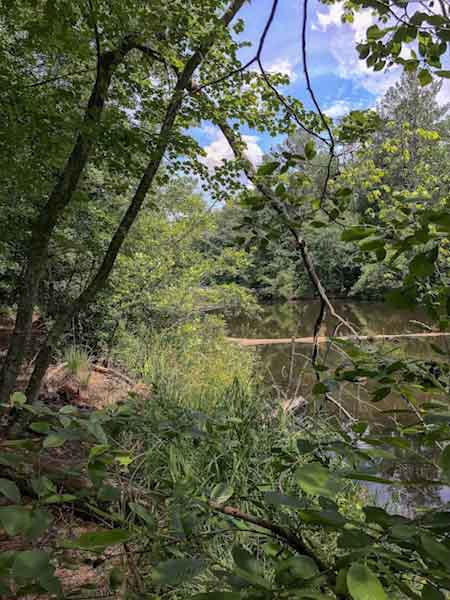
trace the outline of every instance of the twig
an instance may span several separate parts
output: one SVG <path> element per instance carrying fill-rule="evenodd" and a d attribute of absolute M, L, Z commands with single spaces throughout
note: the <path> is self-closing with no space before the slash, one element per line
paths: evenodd
<path fill-rule="evenodd" d="M 335 140 L 327 119 L 324 114 L 318 101 L 311 83 L 307 59 L 307 32 L 308 10 L 308 0 L 303 0 L 303 13 L 301 33 L 301 40 L 302 56 L 303 70 L 307 86 L 308 92 L 319 115 L 323 125 L 327 132 L 329 137 L 329 156 L 324 184 L 321 192 L 320 203 L 321 209 L 327 194 L 328 185 L 331 178 L 331 170 L 333 161 L 335 157 Z M 328 212 L 323 209 L 325 213 L 328 217 Z"/>
<path fill-rule="evenodd" d="M 261 518 L 245 513 L 234 507 L 221 504 L 211 500 L 207 504 L 214 510 L 220 512 L 225 515 L 247 522 L 272 532 L 277 538 L 283 541 L 295 551 L 308 556 L 314 560 L 322 571 L 326 571 L 330 568 L 322 562 L 309 548 L 300 537 L 278 525 Z M 336 580 L 333 576 L 333 582 Z"/>
<path fill-rule="evenodd" d="M 341 403 L 328 393 L 325 394 L 326 399 L 336 405 L 339 409 L 339 410 L 343 412 L 349 420 L 353 422 L 357 421 L 357 420 Z"/>

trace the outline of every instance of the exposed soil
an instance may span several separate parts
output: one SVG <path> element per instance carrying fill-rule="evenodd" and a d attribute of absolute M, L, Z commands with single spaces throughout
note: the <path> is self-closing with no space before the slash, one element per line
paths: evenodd
<path fill-rule="evenodd" d="M 65 363 L 50 367 L 43 383 L 40 399 L 49 407 L 56 410 L 67 404 L 76 405 L 82 411 L 94 411 L 127 399 L 131 392 L 146 399 L 150 399 L 150 391 L 142 382 L 137 383 L 119 371 L 92 363 L 85 365 L 82 372 L 74 374 L 69 372 Z M 112 568 L 123 566 L 126 559 L 124 548 L 120 543 L 101 554 L 86 553 L 68 549 L 58 551 L 56 572 L 62 584 L 65 598 L 72 597 L 72 593 L 83 588 L 83 598 L 118 597 L 109 587 L 108 580 Z M 52 514 L 53 522 L 48 531 L 32 544 L 24 538 L 17 536 L 11 538 L 0 527 L 0 553 L 8 550 L 21 551 L 37 547 L 41 548 L 60 546 L 61 540 L 75 538 L 82 534 L 106 526 L 75 512 L 71 503 L 46 507 Z M 92 485 L 83 468 L 78 483 L 70 471 L 76 471 L 85 464 L 89 448 L 78 442 L 68 441 L 61 447 L 49 449 L 39 456 L 39 470 L 44 476 L 47 467 L 52 474 L 61 474 L 61 490 L 70 486 L 86 488 Z M 33 323 L 33 332 L 27 352 L 28 365 L 21 375 L 18 388 L 24 390 L 32 361 L 44 333 L 42 324 L 36 316 Z M 13 330 L 13 320 L 0 316 L 0 364 L 6 352 L 10 336 Z M 45 600 L 46 596 L 27 595 L 24 600 Z M 14 479 L 18 471 L 5 472 L 0 476 Z M 8 443 L 5 439 L 0 445 L 0 450 L 9 451 Z M 24 504 L 32 504 L 32 499 L 23 495 Z M 5 498 L 0 498 L 0 505 L 9 504 Z M 32 471 L 34 463 L 30 462 Z"/>

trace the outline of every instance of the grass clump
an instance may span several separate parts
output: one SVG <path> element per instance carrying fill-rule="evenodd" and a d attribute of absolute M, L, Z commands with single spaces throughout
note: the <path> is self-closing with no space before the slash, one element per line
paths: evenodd
<path fill-rule="evenodd" d="M 206 410 L 220 404 L 233 383 L 237 381 L 241 390 L 250 391 L 255 383 L 255 356 L 253 351 L 239 347 L 226 341 L 223 321 L 216 317 L 197 319 L 171 327 L 163 332 L 149 331 L 135 338 L 122 331 L 116 351 L 115 360 L 135 372 L 159 397 L 163 397 L 166 402 L 199 410 Z"/>
<path fill-rule="evenodd" d="M 70 346 L 64 351 L 63 360 L 66 365 L 67 371 L 80 382 L 81 385 L 87 386 L 91 375 L 91 371 L 90 358 L 88 353 L 85 349 L 78 346 L 74 345 Z"/>

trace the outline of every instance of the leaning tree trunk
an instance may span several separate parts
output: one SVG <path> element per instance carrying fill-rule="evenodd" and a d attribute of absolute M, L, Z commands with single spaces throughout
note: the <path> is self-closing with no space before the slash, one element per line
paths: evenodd
<path fill-rule="evenodd" d="M 97 272 L 85 290 L 68 309 L 60 314 L 42 347 L 36 359 L 35 366 L 26 391 L 27 399 L 33 403 L 38 397 L 42 381 L 49 366 L 56 346 L 61 338 L 70 320 L 93 301 L 99 292 L 103 289 L 114 266 L 115 261 L 127 236 L 141 209 L 147 194 L 152 185 L 169 143 L 176 118 L 183 102 L 184 95 L 186 90 L 191 90 L 193 73 L 204 60 L 206 55 L 213 45 L 216 39 L 217 31 L 213 30 L 205 39 L 197 51 L 193 53 L 179 76 L 178 81 L 166 111 L 165 117 L 158 138 L 158 142 L 152 159 L 147 166 L 129 206 L 122 219 L 109 245 L 103 260 Z M 234 0 L 222 17 L 221 23 L 226 28 L 247 0 Z"/>
<path fill-rule="evenodd" d="M 118 49 L 101 54 L 98 58 L 96 79 L 88 103 L 82 125 L 74 146 L 61 174 L 46 203 L 33 226 L 30 245 L 20 293 L 15 324 L 0 378 L 0 401 L 6 402 L 16 386 L 18 375 L 25 359 L 26 348 L 31 334 L 33 309 L 37 302 L 39 286 L 46 268 L 48 248 L 52 234 L 60 216 L 71 200 L 83 173 L 96 137 L 106 98 L 115 68 L 123 59 L 133 46 L 131 38 L 127 38 Z"/>

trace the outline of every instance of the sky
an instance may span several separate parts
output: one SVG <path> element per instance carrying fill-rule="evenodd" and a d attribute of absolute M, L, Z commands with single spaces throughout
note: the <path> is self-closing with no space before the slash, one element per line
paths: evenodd
<path fill-rule="evenodd" d="M 351 110 L 374 107 L 381 96 L 399 79 L 401 72 L 398 67 L 388 71 L 375 73 L 367 68 L 364 61 L 360 61 L 355 46 L 363 37 L 367 29 L 374 21 L 369 10 L 357 13 L 352 24 L 341 23 L 342 3 L 326 6 L 315 0 L 310 0 L 309 4 L 307 37 L 308 65 L 314 91 L 323 110 L 332 118 L 338 118 Z M 306 108 L 313 108 L 306 89 L 301 59 L 300 29 L 302 0 L 280 0 L 278 9 L 264 48 L 263 63 L 267 71 L 277 71 L 289 75 L 292 83 L 283 90 L 303 101 Z M 239 13 L 247 26 L 241 38 L 257 43 L 271 10 L 272 0 L 253 0 Z M 199 132 L 198 139 L 207 152 L 206 163 L 212 168 L 218 165 L 223 158 L 231 158 L 231 153 L 219 131 L 207 125 Z M 275 140 L 268 135 L 244 131 L 248 157 L 255 163 L 260 162 L 264 154 L 282 140 Z M 450 79 L 441 92 L 441 102 L 450 101 Z M 252 56 L 256 50 L 248 48 L 242 56 L 243 60 Z"/>

